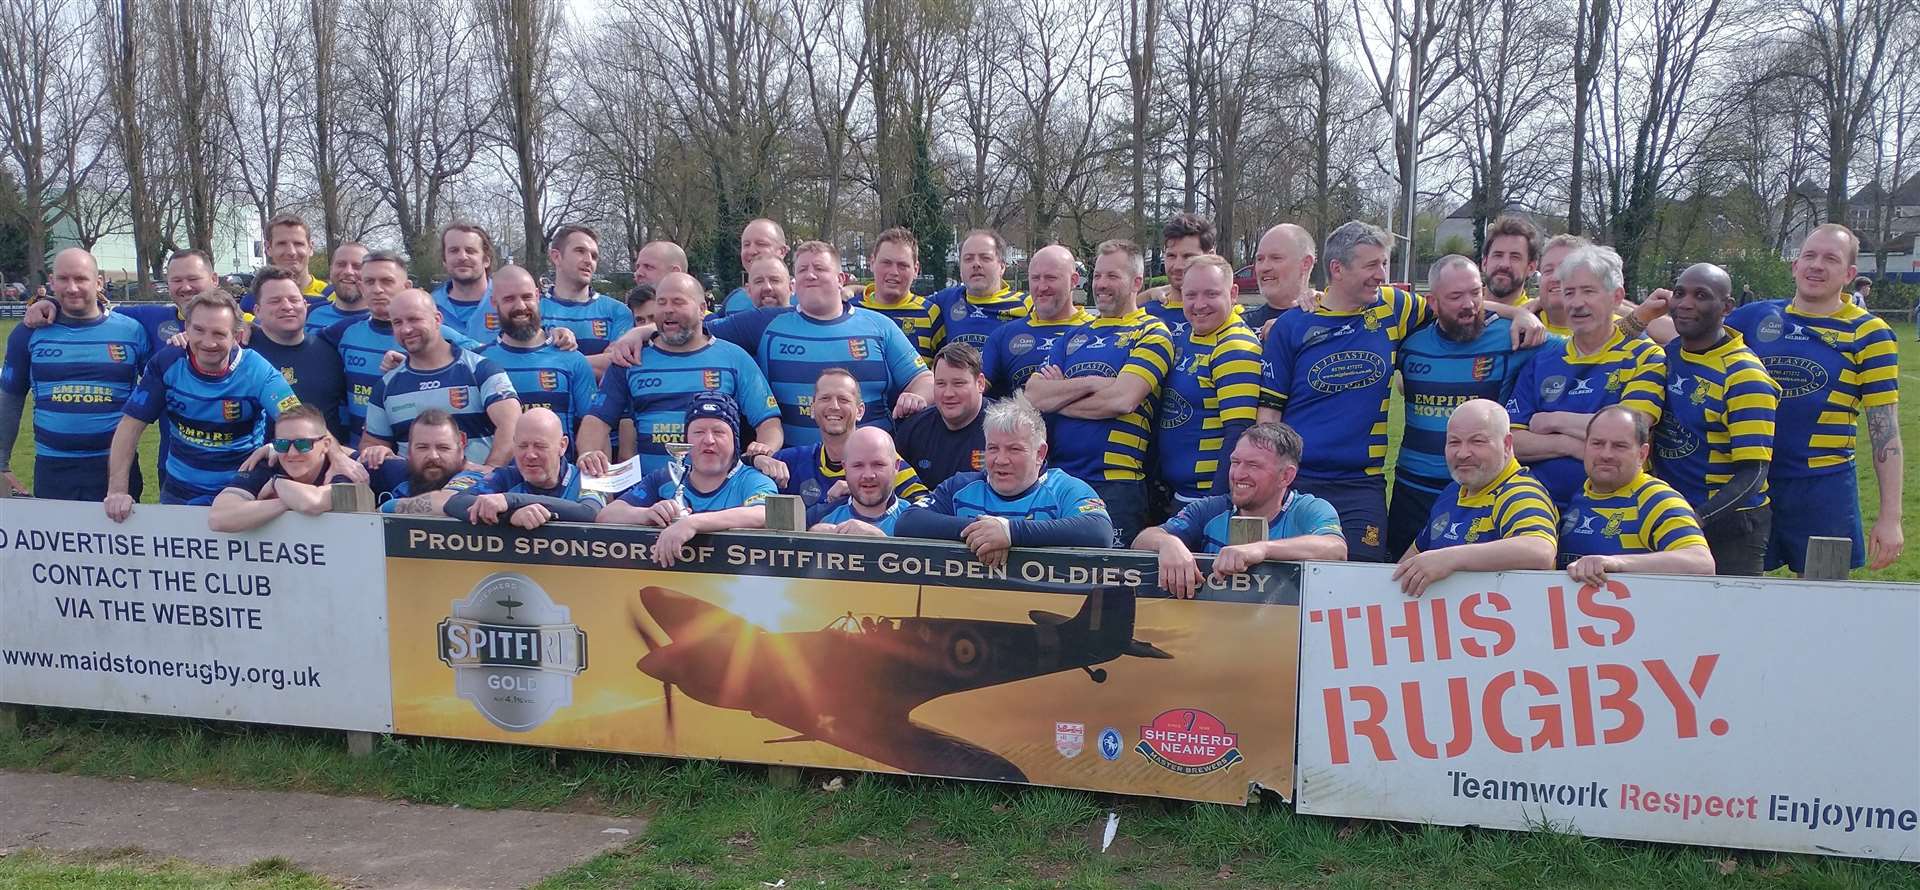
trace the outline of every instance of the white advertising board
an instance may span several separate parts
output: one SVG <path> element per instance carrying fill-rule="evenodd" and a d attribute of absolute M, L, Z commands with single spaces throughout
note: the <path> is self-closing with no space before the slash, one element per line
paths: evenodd
<path fill-rule="evenodd" d="M 1920 861 L 1920 591 L 1915 585 L 1616 575 L 1602 588 L 1582 588 L 1562 573 L 1530 572 L 1454 576 L 1415 600 L 1400 593 L 1389 565 L 1309 564 L 1303 581 L 1297 809 L 1306 813 L 1525 830 L 1545 824 L 1591 836 Z"/>
<path fill-rule="evenodd" d="M 383 540 L 377 515 L 282 516 L 250 534 L 231 535 L 206 530 L 206 508 L 140 505 L 125 523 L 111 523 L 98 503 L 0 499 L 0 701 L 18 703 L 369 731 L 389 731 L 392 725 Z"/>

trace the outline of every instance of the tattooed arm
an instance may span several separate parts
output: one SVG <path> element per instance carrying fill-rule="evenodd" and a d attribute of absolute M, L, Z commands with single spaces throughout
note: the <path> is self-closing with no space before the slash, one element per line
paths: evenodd
<path fill-rule="evenodd" d="M 382 506 L 381 512 L 403 515 L 440 515 L 444 504 L 455 492 L 443 489 L 420 495 L 395 499 Z"/>
<path fill-rule="evenodd" d="M 1879 495 L 1879 511 L 1870 533 L 1868 558 L 1869 568 L 1876 570 L 1885 568 L 1898 558 L 1904 546 L 1902 523 L 1903 471 L 1903 452 L 1896 403 L 1871 407 L 1865 410 Z"/>

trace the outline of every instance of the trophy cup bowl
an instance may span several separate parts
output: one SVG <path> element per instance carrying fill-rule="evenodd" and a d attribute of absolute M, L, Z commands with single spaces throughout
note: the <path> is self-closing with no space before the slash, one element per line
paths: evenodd
<path fill-rule="evenodd" d="M 687 458 L 691 451 L 692 446 L 686 442 L 669 442 L 663 446 L 669 457 L 667 469 L 669 477 L 674 486 L 673 500 L 683 514 L 692 513 L 686 497 Z"/>

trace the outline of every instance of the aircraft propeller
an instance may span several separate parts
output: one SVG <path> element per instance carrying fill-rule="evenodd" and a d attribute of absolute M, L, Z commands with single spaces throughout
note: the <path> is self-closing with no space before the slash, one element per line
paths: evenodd
<path fill-rule="evenodd" d="M 662 680 L 665 719 L 666 741 L 671 748 L 675 744 L 674 699 L 672 683 Z M 636 612 L 632 616 L 633 625 L 649 653 L 664 648 L 670 641 L 663 642 Z"/>

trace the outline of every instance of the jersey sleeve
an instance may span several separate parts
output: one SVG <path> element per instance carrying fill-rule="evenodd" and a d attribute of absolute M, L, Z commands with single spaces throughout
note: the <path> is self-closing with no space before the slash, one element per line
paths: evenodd
<path fill-rule="evenodd" d="M 876 313 L 874 317 L 880 322 L 876 327 L 882 340 L 890 384 L 890 394 L 896 395 L 904 390 L 927 367 L 919 351 L 900 327 Z"/>
<path fill-rule="evenodd" d="M 601 296 L 597 299 L 605 309 L 604 315 L 608 323 L 608 343 L 616 340 L 631 330 L 634 326 L 632 313 L 625 304 L 610 297 Z"/>
<path fill-rule="evenodd" d="M 270 423 L 276 421 L 284 413 L 300 404 L 299 399 L 278 369 L 256 353 L 248 353 L 251 360 L 248 364 L 258 370 L 253 371 L 258 380 L 260 404 Z"/>
<path fill-rule="evenodd" d="M 574 367 L 570 375 L 570 401 L 576 426 L 586 413 L 585 406 L 590 406 L 595 400 L 598 390 L 594 373 L 591 364 L 586 357 L 577 352 L 563 353 L 572 357 L 571 363 Z M 571 440 L 577 433 L 576 429 L 565 431 Z M 611 421 L 608 426 L 616 426 Z"/>
<path fill-rule="evenodd" d="M 1162 531 L 1180 540 L 1191 552 L 1205 548 L 1205 529 L 1208 523 L 1230 506 L 1230 499 L 1218 496 L 1199 499 L 1187 504 L 1160 526 Z"/>
<path fill-rule="evenodd" d="M 1061 480 L 1056 483 L 1056 495 L 1059 499 L 1059 515 L 1063 518 L 1071 518 L 1084 515 L 1096 515 L 1110 519 L 1104 502 L 1089 484 L 1058 470 L 1052 470 L 1060 475 Z"/>
<path fill-rule="evenodd" d="M 1261 400 L 1264 407 L 1284 411 L 1292 383 L 1293 367 L 1293 348 L 1288 315 L 1274 321 L 1262 346 L 1262 382 Z"/>
<path fill-rule="evenodd" d="M 481 357 L 476 360 L 473 369 L 473 375 L 482 400 L 482 408 L 489 408 L 498 402 L 510 399 L 518 400 L 518 395 L 508 374 L 491 360 Z"/>
<path fill-rule="evenodd" d="M 1228 423 L 1239 421 L 1256 421 L 1262 386 L 1261 349 L 1251 335 L 1237 335 L 1226 338 L 1216 345 L 1211 356 L 1210 368 L 1221 422 Z"/>
<path fill-rule="evenodd" d="M 1295 521 L 1294 527 L 1299 530 L 1301 535 L 1325 535 L 1344 538 L 1344 533 L 1338 511 L 1330 501 L 1317 497 L 1313 497 L 1302 502 L 1298 508 L 1303 512 Z"/>
<path fill-rule="evenodd" d="M 507 467 L 502 467 L 490 473 L 483 479 L 474 483 L 467 489 L 468 493 L 476 495 L 494 493 L 504 493 L 518 483 L 517 474 Z"/>
<path fill-rule="evenodd" d="M 1874 318 L 1864 322 L 1854 343 L 1852 357 L 1863 409 L 1897 404 L 1899 375 L 1896 340 L 1890 327 L 1882 320 Z"/>
<path fill-rule="evenodd" d="M 722 318 L 715 319 L 709 318 L 704 323 L 705 330 L 711 336 L 734 344 L 747 351 L 750 356 L 756 356 L 761 339 L 772 319 L 785 310 L 770 307 L 748 312 L 730 313 Z"/>
<path fill-rule="evenodd" d="M 141 422 L 150 424 L 159 419 L 165 408 L 168 388 L 165 378 L 167 369 L 170 364 L 169 353 L 164 352 L 150 361 L 138 385 L 126 402 L 123 410 L 126 415 Z"/>
<path fill-rule="evenodd" d="M 1557 513 L 1545 489 L 1531 478 L 1506 486 L 1497 497 L 1493 513 L 1496 536 L 1502 539 L 1524 536 L 1540 537 L 1557 546 Z"/>
<path fill-rule="evenodd" d="M 1393 289 L 1395 338 L 1396 342 L 1404 339 L 1412 333 L 1430 323 L 1433 317 L 1430 303 L 1425 297 L 1418 294 Z"/>
<path fill-rule="evenodd" d="M 743 353 L 735 356 L 736 398 L 750 424 L 756 426 L 766 420 L 780 417 L 780 410 L 764 373 L 748 356 Z"/>
<path fill-rule="evenodd" d="M 751 507 L 765 504 L 768 497 L 778 493 L 776 486 L 769 477 L 750 467 L 746 467 L 741 470 L 738 478 L 741 506 Z"/>
<path fill-rule="evenodd" d="M 929 300 L 927 304 L 929 317 L 929 327 L 926 336 L 928 348 L 923 353 L 924 360 L 931 365 L 935 353 L 945 344 L 947 337 L 945 306 Z"/>
<path fill-rule="evenodd" d="M 383 375 L 373 386 L 368 398 L 363 426 L 363 433 L 392 442 L 394 434 L 390 418 L 384 406 L 384 401 L 387 389 L 388 375 Z"/>
<path fill-rule="evenodd" d="M 910 465 L 901 459 L 898 464 L 894 485 L 894 493 L 900 500 L 913 504 L 918 505 L 926 502 L 930 496 L 928 490 Z"/>
<path fill-rule="evenodd" d="M 1661 418 L 1666 390 L 1667 367 L 1664 350 L 1648 342 L 1635 356 L 1633 365 L 1625 371 L 1627 375 L 1620 401 L 1621 406 L 1638 411 L 1646 416 L 1650 425 L 1656 425 Z"/>
<path fill-rule="evenodd" d="M 982 374 L 988 382 L 990 393 L 1000 393 L 1010 389 L 1001 378 L 1005 373 L 1004 360 L 1001 355 L 1005 348 L 1007 337 L 1006 332 L 1013 326 L 1007 323 L 997 327 L 988 337 L 981 350 L 982 366 Z"/>
<path fill-rule="evenodd" d="M 442 337 L 465 351 L 479 352 L 486 345 L 469 336 L 464 332 L 443 323 L 441 327 Z"/>
<path fill-rule="evenodd" d="M 259 498 L 269 487 L 272 481 L 278 474 L 277 468 L 262 461 L 259 465 L 248 471 L 237 474 L 224 488 L 241 490 L 251 498 Z"/>
<path fill-rule="evenodd" d="M 955 474 L 936 487 L 932 493 L 928 507 L 938 513 L 949 515 L 954 513 L 954 498 L 967 482 L 974 478 L 971 474 Z"/>
<path fill-rule="evenodd" d="M 1726 378 L 1722 396 L 1725 423 L 1729 434 L 1729 455 L 1732 461 L 1772 461 L 1779 388 L 1757 361 L 1746 361 L 1731 368 Z"/>
<path fill-rule="evenodd" d="M 5 352 L 4 367 L 0 369 L 0 390 L 18 396 L 24 396 L 30 387 L 31 379 L 31 359 L 30 338 L 33 330 L 20 323 L 9 333 Z"/>
<path fill-rule="evenodd" d="M 628 378 L 626 369 L 614 366 L 602 377 L 588 404 L 587 415 L 597 418 L 611 428 L 617 427 L 620 421 L 629 415 L 630 407 L 630 395 Z"/>
<path fill-rule="evenodd" d="M 1164 325 L 1148 325 L 1143 328 L 1139 337 L 1129 351 L 1127 360 L 1118 373 L 1133 375 L 1147 382 L 1151 393 L 1157 393 L 1174 360 L 1171 338 Z"/>
<path fill-rule="evenodd" d="M 661 492 L 669 485 L 669 477 L 665 469 L 649 472 L 636 484 L 621 494 L 618 500 L 636 507 L 649 507 L 661 500 Z"/>
<path fill-rule="evenodd" d="M 1656 492 L 1641 508 L 1641 525 L 1643 541 L 1650 551 L 1665 552 L 1693 546 L 1707 546 L 1695 515 L 1683 497 L 1670 488 Z"/>

